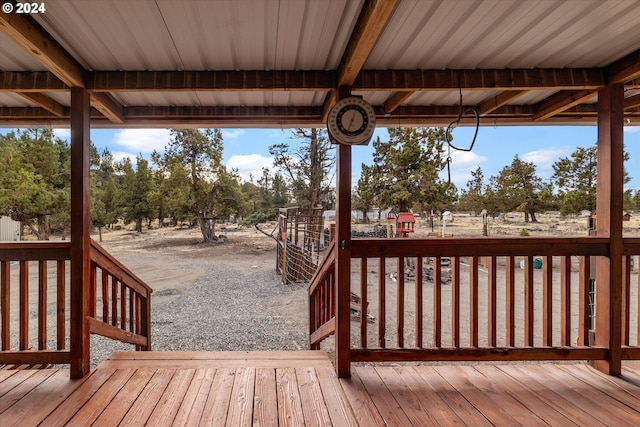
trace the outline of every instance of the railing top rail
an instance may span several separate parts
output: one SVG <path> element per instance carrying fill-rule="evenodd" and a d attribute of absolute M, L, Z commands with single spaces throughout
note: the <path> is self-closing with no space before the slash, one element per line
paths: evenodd
<path fill-rule="evenodd" d="M 35 242 L 0 242 L 0 261 L 22 261 L 59 260 L 66 260 L 70 259 L 70 241 L 37 241 Z"/>
<path fill-rule="evenodd" d="M 108 266 L 118 271 L 108 271 L 114 275 L 120 275 L 119 279 L 121 280 L 126 277 L 131 281 L 138 284 L 140 286 L 146 291 L 146 294 L 151 294 L 153 291 L 151 287 L 147 285 L 144 281 L 137 276 L 110 254 L 98 243 L 92 239 L 91 242 L 91 246 L 92 252 L 97 251 L 91 255 L 92 260 L 97 262 L 100 267 L 102 264 L 98 261 L 106 261 L 109 265 L 102 265 L 109 270 Z M 136 291 L 140 291 L 140 289 L 136 289 Z M 97 253 L 98 257 L 95 256 Z"/>
<path fill-rule="evenodd" d="M 507 256 L 511 255 L 524 256 L 543 256 L 548 255 L 563 256 L 607 256 L 609 252 L 609 239 L 604 237 L 516 237 L 468 238 L 460 237 L 458 238 L 402 239 L 360 238 L 351 240 L 352 258 L 371 257 L 428 256 Z"/>

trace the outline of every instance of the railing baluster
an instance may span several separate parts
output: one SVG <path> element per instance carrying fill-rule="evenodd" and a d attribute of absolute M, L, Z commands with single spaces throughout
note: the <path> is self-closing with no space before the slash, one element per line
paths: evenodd
<path fill-rule="evenodd" d="M 404 293 L 405 285 L 404 262 L 404 257 L 398 257 L 397 262 L 397 344 L 399 348 L 404 348 L 404 301 L 405 297 Z"/>
<path fill-rule="evenodd" d="M 506 265 L 505 266 L 506 270 L 505 274 L 506 296 L 506 329 L 507 341 L 506 345 L 510 347 L 515 347 L 515 260 L 514 256 L 507 256 L 505 261 Z"/>
<path fill-rule="evenodd" d="M 38 287 L 39 291 L 38 300 L 38 350 L 45 350 L 47 347 L 47 272 L 47 261 L 41 260 L 38 263 Z"/>
<path fill-rule="evenodd" d="M 127 293 L 127 289 L 124 282 L 120 282 L 121 286 L 120 287 L 120 328 L 124 330 L 126 327 L 126 320 L 127 314 L 126 316 Z"/>
<path fill-rule="evenodd" d="M 451 258 L 451 280 L 452 304 L 451 310 L 452 314 L 451 318 L 452 338 L 452 346 L 456 348 L 460 347 L 460 269 L 460 257 L 456 256 Z"/>
<path fill-rule="evenodd" d="M 381 348 L 385 348 L 386 344 L 386 312 L 385 314 L 386 306 L 386 260 L 383 256 L 379 258 L 378 295 L 378 346 Z"/>
<path fill-rule="evenodd" d="M 423 347 L 423 276 L 423 258 L 418 256 L 416 260 L 415 277 L 415 301 L 416 305 L 415 309 L 416 315 L 415 323 L 416 335 L 416 347 L 420 348 Z"/>
<path fill-rule="evenodd" d="M 488 288 L 489 292 L 488 297 L 488 326 L 489 346 L 493 347 L 497 347 L 497 259 L 494 255 L 489 258 L 488 273 Z"/>
<path fill-rule="evenodd" d="M 0 333 L 1 350 L 10 350 L 10 276 L 11 278 L 10 269 L 11 264 L 10 261 L 0 261 L 0 309 L 2 329 Z"/>
<path fill-rule="evenodd" d="M 57 349 L 62 350 L 66 348 L 66 300 L 66 265 L 64 260 L 58 260 L 57 265 L 56 290 L 57 294 L 56 303 L 56 335 Z M 91 301 L 95 301 L 94 297 Z"/>
<path fill-rule="evenodd" d="M 622 275 L 623 279 L 622 304 L 622 344 L 628 346 L 630 341 L 630 303 L 631 295 L 630 297 L 631 279 L 631 256 L 623 256 L 623 270 Z"/>
<path fill-rule="evenodd" d="M 533 256 L 525 256 L 525 275 L 524 294 L 525 304 L 524 329 L 525 327 L 524 336 L 524 346 L 529 347 L 534 345 L 534 281 L 533 260 Z"/>
<path fill-rule="evenodd" d="M 114 276 L 111 277 L 111 326 L 117 326 L 118 314 L 118 284 L 119 280 Z"/>
<path fill-rule="evenodd" d="M 439 349 L 442 345 L 441 337 L 442 323 L 441 319 L 442 317 L 442 301 L 441 282 L 442 278 L 441 257 L 434 257 L 433 292 L 433 310 L 434 342 L 434 346 Z"/>
<path fill-rule="evenodd" d="M 137 293 L 132 293 L 130 297 L 129 306 L 129 332 L 131 332 L 135 333 L 135 308 L 137 296 Z"/>
<path fill-rule="evenodd" d="M 20 302 L 19 315 L 19 349 L 24 350 L 28 349 L 29 320 L 28 297 L 29 290 L 28 287 L 29 284 L 28 261 L 21 260 L 19 264 L 20 265 L 19 282 L 19 287 L 20 293 L 19 298 Z"/>
<path fill-rule="evenodd" d="M 361 295 L 360 320 L 360 339 L 362 348 L 367 348 L 367 303 L 368 299 L 367 292 L 367 257 L 361 258 L 360 275 L 360 291 Z"/>
<path fill-rule="evenodd" d="M 637 282 L 636 286 L 637 302 L 636 309 L 637 323 L 637 327 L 636 346 L 640 346 L 640 265 L 636 264 L 637 274 Z M 640 257 L 637 257 L 636 260 L 640 264 Z"/>
<path fill-rule="evenodd" d="M 543 263 L 543 306 L 542 310 L 543 322 L 543 345 L 548 346 L 553 346 L 553 269 L 552 265 L 553 259 L 551 256 L 545 256 Z"/>
<path fill-rule="evenodd" d="M 589 334 L 590 326 L 589 322 L 590 310 L 590 294 L 589 296 L 590 283 L 591 257 L 580 257 L 579 276 L 579 323 L 578 346 L 589 346 Z"/>
<path fill-rule="evenodd" d="M 479 293 L 479 258 L 476 256 L 472 256 L 470 260 L 470 314 L 470 339 L 472 347 L 479 347 L 479 330 L 478 332 L 479 318 L 478 311 L 479 303 L 478 299 Z"/>
<path fill-rule="evenodd" d="M 105 269 L 101 269 L 102 275 L 101 274 L 102 280 L 101 286 L 102 296 L 102 320 L 104 323 L 108 323 L 109 315 L 109 304 L 108 287 L 109 277 L 108 273 Z"/>
<path fill-rule="evenodd" d="M 561 256 L 560 287 L 560 292 L 561 342 L 561 346 L 571 346 L 571 312 L 572 314 L 571 305 L 571 256 Z"/>
<path fill-rule="evenodd" d="M 90 267 L 90 273 L 89 296 L 90 305 L 89 310 L 89 316 L 94 318 L 96 317 L 97 293 L 97 279 L 96 274 L 97 266 L 95 262 L 91 260 Z"/>

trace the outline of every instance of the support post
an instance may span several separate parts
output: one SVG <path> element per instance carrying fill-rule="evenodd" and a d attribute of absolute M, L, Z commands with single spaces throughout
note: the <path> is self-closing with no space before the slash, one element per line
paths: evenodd
<path fill-rule="evenodd" d="M 351 145 L 337 144 L 337 170 L 336 185 L 337 189 L 336 212 L 336 237 L 334 244 L 338 244 L 335 268 L 335 276 L 337 281 L 336 292 L 336 319 L 335 348 L 336 370 L 338 377 L 349 377 L 351 360 L 350 345 L 350 302 L 351 274 L 350 270 L 351 256 L 351 170 L 352 166 Z M 338 100 L 350 95 L 350 88 L 341 87 L 338 94 Z"/>
<path fill-rule="evenodd" d="M 88 91 L 83 88 L 71 88 L 71 208 L 70 259 L 70 351 L 71 355 L 70 372 L 71 378 L 82 378 L 90 372 L 90 351 L 88 316 L 89 310 L 90 256 L 90 99 Z"/>
<path fill-rule="evenodd" d="M 611 375 L 621 375 L 622 315 L 622 252 L 623 248 L 622 233 L 623 193 L 623 159 L 624 155 L 623 136 L 623 85 L 617 84 L 598 90 L 598 161 L 596 236 L 609 237 L 610 249 L 609 257 L 596 257 L 596 309 L 595 346 L 606 346 L 609 350 L 608 360 L 595 360 L 594 365 L 598 370 Z"/>

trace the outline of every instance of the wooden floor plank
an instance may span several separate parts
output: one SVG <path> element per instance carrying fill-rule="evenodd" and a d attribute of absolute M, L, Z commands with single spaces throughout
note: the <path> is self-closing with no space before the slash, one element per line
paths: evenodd
<path fill-rule="evenodd" d="M 253 407 L 255 387 L 255 368 L 241 368 L 236 371 L 227 417 L 226 422 L 226 426 L 232 427 L 243 426 L 251 426 L 253 419 Z"/>
<path fill-rule="evenodd" d="M 208 369 L 200 368 L 197 369 L 189 386 L 182 400 L 181 405 L 174 421 L 174 426 L 181 426 L 198 425 L 200 421 L 202 413 L 211 390 L 211 386 L 215 373 L 215 369 Z"/>
<path fill-rule="evenodd" d="M 351 378 L 342 378 L 338 381 L 345 392 L 348 401 L 353 410 L 355 418 L 360 426 L 367 426 L 384 427 L 386 425 L 370 396 L 367 392 L 358 373 L 360 368 L 356 367 L 352 367 Z"/>
<path fill-rule="evenodd" d="M 595 390 L 589 385 L 579 380 L 572 375 L 558 369 L 553 369 L 553 376 L 549 375 L 549 370 L 548 366 L 540 365 L 533 365 L 528 367 L 531 372 L 539 374 L 546 369 L 545 373 L 550 380 L 554 385 L 566 390 L 569 387 L 572 391 L 571 396 L 588 405 L 584 409 L 592 412 L 601 411 L 605 414 L 609 412 L 609 422 L 614 422 L 620 426 L 625 425 L 640 426 L 640 412 L 621 403 L 600 390 Z"/>
<path fill-rule="evenodd" d="M 567 416 L 581 425 L 598 426 L 609 426 L 612 420 L 608 417 L 600 404 L 592 406 L 590 401 L 582 396 L 579 390 L 574 390 L 563 384 L 555 381 L 555 375 L 547 375 L 547 373 L 537 373 L 530 370 L 531 365 L 511 365 L 509 366 L 500 366 L 499 368 L 515 378 L 533 392 L 545 399 L 545 401 L 558 409 L 565 412 Z"/>
<path fill-rule="evenodd" d="M 256 427 L 265 427 L 278 425 L 278 409 L 276 391 L 275 369 L 257 368 L 256 373 L 254 397 L 253 424 Z"/>
<path fill-rule="evenodd" d="M 152 378 L 155 371 L 147 369 L 136 369 L 133 374 L 126 383 L 109 404 L 107 404 L 103 411 L 95 421 L 93 425 L 97 426 L 112 425 L 117 425 L 122 420 L 133 404 Z"/>
<path fill-rule="evenodd" d="M 506 373 L 492 365 L 478 365 L 473 367 L 487 378 L 493 378 L 505 392 L 518 401 L 525 407 L 549 425 L 553 425 L 572 426 L 579 425 L 566 416 L 564 411 L 561 411 L 550 405 L 536 393 L 531 392 L 528 388 L 524 386 L 515 379 Z"/>
<path fill-rule="evenodd" d="M 36 370 L 28 376 L 28 380 L 20 381 L 22 375 L 10 377 L 15 379 L 16 384 L 3 395 L 0 399 L 0 416 L 35 388 L 37 387 L 49 377 L 55 373 L 55 370 Z M 3 383 L 3 387 L 8 387 L 11 385 Z"/>
<path fill-rule="evenodd" d="M 301 399 L 303 413 L 306 426 L 332 426 L 331 418 L 327 410 L 326 405 L 314 367 L 307 367 L 305 368 L 299 368 L 295 370 L 298 387 Z"/>
<path fill-rule="evenodd" d="M 301 399 L 298 387 L 294 368 L 282 368 L 276 370 L 276 383 L 279 423 L 280 426 L 300 426 L 305 425 L 304 415 L 302 408 Z"/>
<path fill-rule="evenodd" d="M 391 367 L 377 367 L 375 370 L 387 387 L 391 394 L 413 425 L 430 426 L 438 426 L 439 424 L 432 416 L 429 411 L 421 402 L 412 389 L 407 386 L 398 375 L 398 373 Z"/>
<path fill-rule="evenodd" d="M 349 404 L 344 392 L 333 368 L 317 367 L 315 370 L 326 406 L 333 425 L 338 426 L 355 426 L 359 425 Z M 365 424 L 372 427 L 375 424 Z"/>
<path fill-rule="evenodd" d="M 418 366 L 414 368 L 421 377 L 435 392 L 456 414 L 460 418 L 464 420 L 473 420 L 474 426 L 490 426 L 492 425 L 479 410 L 474 407 L 469 401 L 456 390 L 436 371 L 435 367 L 429 366 Z"/>
<path fill-rule="evenodd" d="M 520 421 L 509 414 L 501 405 L 501 399 L 498 398 L 494 401 L 491 396 L 475 386 L 464 369 L 464 366 L 448 366 L 445 368 L 436 367 L 436 371 L 459 393 L 477 409 L 495 426 L 518 426 L 523 425 Z"/>
<path fill-rule="evenodd" d="M 231 394 L 235 377 L 235 369 L 218 369 L 213 380 L 210 391 L 209 397 L 203 410 L 202 416 L 199 425 L 204 426 L 224 426 L 226 422 Z"/>
<path fill-rule="evenodd" d="M 436 425 L 457 426 L 462 426 L 466 425 L 462 419 L 430 388 L 412 366 L 398 366 L 393 368 L 394 373 L 397 377 L 397 380 L 402 382 L 404 386 L 414 395 L 417 401 L 414 405 L 415 407 L 414 411 L 418 414 L 422 411 L 426 412 L 429 422 Z"/>
<path fill-rule="evenodd" d="M 503 384 L 495 381 L 490 377 L 481 373 L 472 366 L 461 366 L 460 369 L 473 386 L 482 392 L 482 394 L 491 399 L 495 404 L 498 407 L 520 423 L 524 425 L 537 426 L 543 426 L 548 424 L 535 412 L 531 410 L 528 406 L 513 398 L 502 385 Z"/>
<path fill-rule="evenodd" d="M 177 370 L 169 369 L 167 370 L 157 370 L 141 392 L 119 424 L 121 426 L 129 426 L 136 427 L 145 425 L 151 414 Z M 109 425 L 113 425 L 110 421 Z"/>
<path fill-rule="evenodd" d="M 141 352 L 115 352 L 111 354 L 105 362 L 119 360 L 143 360 L 147 361 L 160 360 L 178 361 L 181 360 L 244 360 L 249 364 L 255 361 L 266 360 L 277 360 L 281 361 L 285 360 L 289 361 L 302 360 L 325 362 L 330 362 L 325 351 L 317 350 L 299 350 L 295 351 L 192 351 L 163 351 Z"/>
<path fill-rule="evenodd" d="M 0 416 L 0 424 L 4 427 L 37 425 L 45 414 L 50 413 L 74 391 L 81 383 L 77 381 L 70 383 L 68 371 L 56 371 L 36 387 Z"/>
<path fill-rule="evenodd" d="M 563 371 L 568 374 L 584 382 L 595 389 L 626 405 L 631 409 L 640 408 L 640 387 L 633 385 L 613 376 L 609 376 L 583 364 L 576 365 L 557 365 L 555 368 Z"/>
<path fill-rule="evenodd" d="M 151 426 L 168 425 L 175 425 L 174 420 L 185 396 L 187 390 L 195 373 L 195 369 L 184 369 L 177 371 L 171 380 L 156 406 L 148 419 L 147 424 Z"/>
<path fill-rule="evenodd" d="M 358 369 L 358 374 L 367 392 L 370 396 L 379 413 L 387 425 L 399 426 L 412 426 L 411 422 L 402 409 L 378 374 L 375 368 Z"/>
<path fill-rule="evenodd" d="M 2 375 L 3 379 L 0 383 L 0 407 L 4 406 L 3 405 L 3 396 L 5 395 L 17 387 L 21 383 L 26 381 L 33 375 L 37 372 L 43 372 L 36 370 L 25 370 L 21 371 L 15 370 L 1 370 L 0 372 Z"/>

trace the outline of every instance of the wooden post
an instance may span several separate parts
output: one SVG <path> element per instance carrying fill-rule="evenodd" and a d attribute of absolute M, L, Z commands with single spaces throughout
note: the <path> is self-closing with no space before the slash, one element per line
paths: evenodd
<path fill-rule="evenodd" d="M 71 355 L 70 372 L 71 378 L 81 378 L 88 374 L 90 369 L 90 354 L 89 331 L 87 316 L 89 311 L 88 288 L 90 281 L 90 174 L 89 170 L 90 162 L 90 104 L 89 93 L 83 88 L 71 88 L 71 214 L 72 222 L 70 238 L 71 245 L 70 252 L 71 263 L 70 268 L 70 349 Z"/>
<path fill-rule="evenodd" d="M 596 235 L 610 238 L 610 257 L 596 257 L 596 310 L 595 345 L 607 347 L 609 351 L 608 360 L 598 360 L 593 363 L 596 368 L 611 375 L 621 375 L 622 299 L 622 254 L 623 244 L 622 240 L 623 188 L 623 85 L 618 84 L 609 86 L 598 91 L 598 166 Z"/>
<path fill-rule="evenodd" d="M 351 232 L 351 150 L 351 145 L 337 144 L 337 170 L 336 185 L 337 189 L 336 212 L 336 239 L 334 243 L 338 245 L 335 267 L 336 283 L 336 319 L 335 348 L 336 370 L 338 377 L 349 377 L 351 360 L 350 345 L 350 292 Z M 350 89 L 340 87 L 338 99 L 350 96 Z"/>

